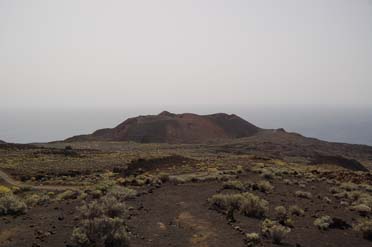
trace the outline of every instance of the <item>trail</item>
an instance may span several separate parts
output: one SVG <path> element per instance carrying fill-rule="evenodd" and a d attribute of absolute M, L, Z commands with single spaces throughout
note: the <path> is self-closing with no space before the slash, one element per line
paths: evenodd
<path fill-rule="evenodd" d="M 82 187 L 77 186 L 73 186 L 53 185 L 30 185 L 17 181 L 12 178 L 7 174 L 4 171 L 0 170 L 0 179 L 4 180 L 8 185 L 13 186 L 21 187 L 26 186 L 34 190 L 40 190 L 57 191 L 74 190 L 78 190 Z"/>

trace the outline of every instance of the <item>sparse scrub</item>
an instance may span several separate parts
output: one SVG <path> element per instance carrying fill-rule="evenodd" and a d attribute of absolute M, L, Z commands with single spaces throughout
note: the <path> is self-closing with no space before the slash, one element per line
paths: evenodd
<path fill-rule="evenodd" d="M 73 230 L 72 237 L 73 242 L 79 246 L 88 247 L 88 246 L 107 247 L 115 246 L 116 247 L 125 247 L 129 246 L 129 240 L 127 231 L 123 219 L 125 216 L 126 208 L 125 204 L 119 201 L 113 196 L 105 196 L 90 203 L 86 203 L 79 209 L 81 221 L 79 225 Z"/>
<path fill-rule="evenodd" d="M 335 194 L 341 193 L 345 191 L 339 187 L 331 187 L 329 190 L 330 193 Z"/>
<path fill-rule="evenodd" d="M 103 194 L 101 190 L 94 190 L 87 192 L 95 199 L 96 199 L 100 198 Z"/>
<path fill-rule="evenodd" d="M 291 231 L 290 228 L 283 226 L 274 221 L 268 220 L 270 219 L 265 219 L 262 224 L 261 226 L 261 230 L 263 234 L 273 240 L 271 241 L 276 244 L 281 244 L 283 240 L 287 235 Z"/>
<path fill-rule="evenodd" d="M 291 206 L 289 208 L 289 212 L 291 215 L 302 216 L 305 214 L 304 210 L 298 206 L 296 205 Z"/>
<path fill-rule="evenodd" d="M 244 215 L 259 218 L 265 215 L 268 209 L 268 203 L 267 201 L 262 199 L 255 195 L 250 193 L 244 193 L 244 198 L 241 202 L 240 206 L 240 210 Z"/>
<path fill-rule="evenodd" d="M 209 200 L 213 207 L 218 209 L 227 210 L 233 208 L 239 210 L 239 212 L 247 216 L 260 218 L 265 215 L 268 209 L 268 202 L 251 193 L 242 193 L 238 194 L 217 194 L 212 196 Z"/>
<path fill-rule="evenodd" d="M 301 184 L 300 182 L 299 187 L 304 188 L 308 187 L 305 185 L 307 184 L 302 183 Z"/>
<path fill-rule="evenodd" d="M 270 182 L 263 180 L 253 185 L 253 189 L 256 189 L 262 192 L 268 193 L 272 191 L 274 189 L 274 185 L 273 187 Z"/>
<path fill-rule="evenodd" d="M 372 192 L 372 186 L 368 184 L 362 184 L 360 185 L 359 186 L 359 187 L 364 189 L 364 190 L 368 192 Z"/>
<path fill-rule="evenodd" d="M 364 204 L 371 208 L 372 208 L 372 197 L 371 195 L 366 193 L 362 193 L 358 199 L 358 200 L 353 203 L 358 204 Z"/>
<path fill-rule="evenodd" d="M 314 225 L 316 226 L 321 230 L 328 230 L 333 221 L 331 217 L 327 215 L 325 216 L 320 217 L 316 219 L 315 218 Z"/>
<path fill-rule="evenodd" d="M 242 199 L 242 194 L 216 194 L 209 198 L 209 201 L 213 207 L 218 209 L 227 210 L 231 207 L 239 208 L 239 204 Z"/>
<path fill-rule="evenodd" d="M 366 216 L 371 213 L 371 208 L 368 206 L 364 204 L 359 204 L 357 205 L 352 206 L 351 205 L 350 210 L 358 212 L 361 216 Z"/>
<path fill-rule="evenodd" d="M 232 180 L 230 181 L 224 182 L 223 184 L 223 188 L 225 189 L 229 189 L 243 191 L 244 189 L 244 184 L 240 181 L 236 180 Z"/>
<path fill-rule="evenodd" d="M 347 198 L 353 201 L 356 201 L 360 199 L 361 198 L 366 196 L 366 194 L 365 194 L 360 191 L 350 191 L 352 192 L 347 192 L 346 195 Z M 367 196 L 369 196 L 368 194 Z"/>
<path fill-rule="evenodd" d="M 235 170 L 237 174 L 243 174 L 245 171 L 243 167 L 244 166 L 238 165 Z"/>
<path fill-rule="evenodd" d="M 78 192 L 70 190 L 67 190 L 61 193 L 56 196 L 56 200 L 59 201 L 72 199 L 76 199 L 78 195 Z"/>
<path fill-rule="evenodd" d="M 0 195 L 3 194 L 5 194 L 11 192 L 11 189 L 5 186 L 1 185 L 0 186 Z"/>
<path fill-rule="evenodd" d="M 274 177 L 274 173 L 270 170 L 266 169 L 262 169 L 261 171 L 261 175 L 260 176 L 265 179 L 273 179 Z"/>
<path fill-rule="evenodd" d="M 294 183 L 289 179 L 284 179 L 283 182 L 287 185 L 291 185 Z"/>
<path fill-rule="evenodd" d="M 357 190 L 358 189 L 358 185 L 354 183 L 348 182 L 344 183 L 341 183 L 340 188 L 346 190 L 346 191 L 350 191 Z"/>
<path fill-rule="evenodd" d="M 158 174 L 158 177 L 161 181 L 162 182 L 164 183 L 169 181 L 169 174 L 167 173 L 162 172 Z"/>
<path fill-rule="evenodd" d="M 7 193 L 3 195 L 1 195 L 0 200 L 0 215 L 18 215 L 26 213 L 27 209 L 27 207 L 25 203 L 16 196 L 11 193 Z"/>
<path fill-rule="evenodd" d="M 303 198 L 310 199 L 312 198 L 312 194 L 310 192 L 300 191 L 296 191 L 295 194 L 297 197 Z"/>
<path fill-rule="evenodd" d="M 246 244 L 248 247 L 252 247 L 257 246 L 260 242 L 261 241 L 260 237 L 258 233 L 248 233 L 244 236 L 246 237 L 245 240 Z"/>
<path fill-rule="evenodd" d="M 323 197 L 323 201 L 324 201 L 328 204 L 329 204 L 333 201 L 328 197 Z"/>
<path fill-rule="evenodd" d="M 364 220 L 360 222 L 352 228 L 354 228 L 354 230 L 361 232 L 363 236 L 363 238 L 367 239 L 371 241 L 372 241 L 372 220 L 368 219 L 370 220 Z"/>
<path fill-rule="evenodd" d="M 338 199 L 347 198 L 348 196 L 348 192 L 344 191 L 343 192 L 337 193 L 336 192 L 333 196 Z"/>
<path fill-rule="evenodd" d="M 287 211 L 285 207 L 283 206 L 278 206 L 274 208 L 276 218 L 280 221 L 284 221 L 287 217 Z"/>
<path fill-rule="evenodd" d="M 126 187 L 119 186 L 115 186 L 111 188 L 111 190 L 106 194 L 113 196 L 118 199 L 118 200 L 122 202 L 123 201 L 127 199 L 133 198 L 137 195 L 137 191 L 133 189 Z"/>
<path fill-rule="evenodd" d="M 26 196 L 25 202 L 27 206 L 32 207 L 38 205 L 42 205 L 49 202 L 50 197 L 46 194 L 42 195 L 35 194 L 33 194 L 27 197 Z"/>
<path fill-rule="evenodd" d="M 115 182 L 111 180 L 105 179 L 104 180 L 98 183 L 95 187 L 96 190 L 100 190 L 101 191 L 105 194 L 109 189 L 115 185 Z"/>

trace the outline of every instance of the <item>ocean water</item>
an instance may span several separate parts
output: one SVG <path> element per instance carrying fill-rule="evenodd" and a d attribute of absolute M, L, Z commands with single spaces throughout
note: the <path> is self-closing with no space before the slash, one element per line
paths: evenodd
<path fill-rule="evenodd" d="M 61 140 L 75 135 L 92 133 L 95 129 L 114 127 L 129 117 L 151 114 L 157 114 L 164 110 L 177 113 L 190 112 L 201 114 L 208 114 L 220 112 L 233 113 L 260 127 L 273 129 L 278 128 L 283 128 L 291 132 L 296 132 L 309 137 L 313 137 L 329 141 L 372 145 L 372 108 L 364 107 L 343 107 L 277 106 L 161 106 L 157 107 L 130 107 L 103 109 L 0 109 L 0 139 L 9 142 L 25 143 Z"/>

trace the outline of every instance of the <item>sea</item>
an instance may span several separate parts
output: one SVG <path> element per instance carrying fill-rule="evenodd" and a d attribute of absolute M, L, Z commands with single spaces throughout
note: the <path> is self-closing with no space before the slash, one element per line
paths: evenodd
<path fill-rule="evenodd" d="M 296 132 L 308 137 L 312 137 L 333 142 L 337 142 L 372 145 L 372 107 L 364 107 L 307 105 L 303 106 L 295 105 L 189 105 L 178 106 L 163 105 L 159 106 L 136 106 L 96 108 L 36 108 L 32 109 L 20 108 L 13 109 L 5 108 L 0 108 L 0 140 L 15 143 L 37 143 L 61 140 L 75 135 L 91 133 L 95 130 L 103 128 L 112 128 L 119 124 L 127 118 L 142 115 L 157 114 L 164 110 L 176 113 L 190 112 L 200 114 L 208 114 L 224 112 L 237 115 L 262 128 L 272 129 L 283 128 L 289 132 Z"/>

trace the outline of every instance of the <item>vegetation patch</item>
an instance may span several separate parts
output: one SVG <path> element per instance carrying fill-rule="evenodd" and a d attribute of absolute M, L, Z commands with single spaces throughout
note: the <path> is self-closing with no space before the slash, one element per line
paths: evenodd
<path fill-rule="evenodd" d="M 27 207 L 25 203 L 20 199 L 16 196 L 11 193 L 7 193 L 0 196 L 0 215 L 18 215 L 26 213 L 27 209 Z"/>

